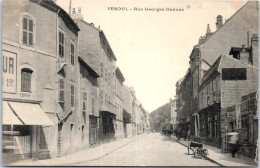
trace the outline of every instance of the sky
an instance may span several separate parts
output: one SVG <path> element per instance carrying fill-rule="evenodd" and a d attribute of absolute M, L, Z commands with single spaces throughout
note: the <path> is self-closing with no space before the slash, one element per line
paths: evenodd
<path fill-rule="evenodd" d="M 175 94 L 175 83 L 184 76 L 189 66 L 189 57 L 192 50 L 193 46 L 197 44 L 200 36 L 204 36 L 206 32 L 207 24 L 209 24 L 212 32 L 216 31 L 216 19 L 217 15 L 223 15 L 223 22 L 230 17 L 246 3 L 246 1 L 202 1 L 150 0 L 97 0 L 93 1 L 89 0 L 72 0 L 71 4 L 72 8 L 76 8 L 81 7 L 81 12 L 85 21 L 89 23 L 93 23 L 97 27 L 99 26 L 104 32 L 114 53 L 117 58 L 117 65 L 121 70 L 126 80 L 125 85 L 134 87 L 137 98 L 149 113 L 161 106 L 169 102 L 169 98 L 174 98 Z M 69 0 L 57 0 L 57 4 L 62 7 L 65 11 L 69 12 Z M 129 10 L 108 10 L 109 7 L 120 7 Z M 168 9 L 183 9 L 183 11 L 165 11 Z M 150 10 L 155 8 L 164 9 L 164 11 Z M 143 11 L 133 10 L 141 7 Z M 146 8 L 151 9 L 146 12 Z"/>

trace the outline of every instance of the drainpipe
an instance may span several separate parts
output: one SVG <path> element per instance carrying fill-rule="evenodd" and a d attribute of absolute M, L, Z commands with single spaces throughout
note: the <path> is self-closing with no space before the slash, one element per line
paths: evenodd
<path fill-rule="evenodd" d="M 57 116 L 57 102 L 59 98 L 58 96 L 59 94 L 57 93 L 59 84 L 58 82 L 57 67 L 59 54 L 58 56 L 58 34 L 59 30 L 57 29 L 59 29 L 58 22 L 58 15 L 60 11 L 60 10 L 59 8 L 56 14 L 56 58 L 55 73 L 56 78 L 55 81 L 56 86 L 55 84 L 56 89 L 55 87 L 54 90 L 55 92 L 56 90 L 56 99 L 54 107 L 56 118 Z M 56 156 L 58 156 L 58 146 L 54 145 L 56 146 Z M 58 134 L 59 133 L 57 131 L 57 134 L 58 136 Z M 58 137 L 57 137 L 57 141 L 58 139 Z M 58 128 L 57 129 L 57 130 L 58 131 Z"/>

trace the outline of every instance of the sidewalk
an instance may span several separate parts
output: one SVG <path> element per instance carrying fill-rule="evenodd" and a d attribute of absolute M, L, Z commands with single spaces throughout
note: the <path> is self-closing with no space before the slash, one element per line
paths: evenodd
<path fill-rule="evenodd" d="M 104 144 L 102 144 L 94 148 L 90 148 L 83 151 L 80 151 L 67 156 L 51 159 L 32 161 L 26 161 L 16 162 L 5 166 L 68 166 L 77 164 L 82 162 L 86 162 L 99 159 L 115 151 L 140 138 L 148 134 L 140 134 L 142 135 L 137 135 L 134 137 L 126 138 L 112 142 Z"/>
<path fill-rule="evenodd" d="M 207 159 L 221 166 L 236 166 L 243 167 L 247 166 L 254 167 L 258 166 L 257 163 L 255 163 L 253 158 L 249 158 L 243 155 L 241 155 L 238 157 L 232 158 L 231 154 L 229 153 L 221 153 L 221 149 L 207 145 L 203 144 L 203 148 L 209 149 L 208 150 L 208 154 Z M 174 136 L 172 136 L 172 139 L 185 146 L 188 147 L 188 142 L 190 141 L 179 140 Z"/>

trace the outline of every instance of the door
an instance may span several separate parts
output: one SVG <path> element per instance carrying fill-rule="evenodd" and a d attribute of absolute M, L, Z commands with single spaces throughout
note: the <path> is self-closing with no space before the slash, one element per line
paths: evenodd
<path fill-rule="evenodd" d="M 71 124 L 70 127 L 70 150 L 72 153 L 73 145 L 73 130 L 74 124 Z"/>
<path fill-rule="evenodd" d="M 90 146 L 92 146 L 96 144 L 97 144 L 97 118 L 92 118 L 91 116 L 90 121 L 90 125 L 89 129 L 90 127 L 89 136 L 90 142 Z"/>
<path fill-rule="evenodd" d="M 62 142 L 62 135 L 61 137 L 62 128 L 63 124 L 61 123 L 59 124 L 58 125 L 58 133 L 57 148 L 57 157 L 60 157 L 61 156 Z"/>

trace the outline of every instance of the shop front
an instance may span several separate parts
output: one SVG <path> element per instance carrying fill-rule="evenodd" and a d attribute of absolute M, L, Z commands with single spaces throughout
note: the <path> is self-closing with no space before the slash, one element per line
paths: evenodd
<path fill-rule="evenodd" d="M 195 137 L 196 141 L 212 146 L 216 146 L 216 147 L 220 148 L 221 144 L 220 135 L 220 104 L 216 103 L 212 105 L 205 108 L 200 111 L 199 112 L 199 124 L 195 125 L 199 127 L 199 137 Z"/>
<path fill-rule="evenodd" d="M 241 127 L 242 128 L 238 129 L 239 133 L 239 140 L 241 144 L 241 153 L 254 158 L 256 155 L 257 149 L 258 129 L 258 125 L 257 98 L 256 100 L 257 93 L 255 92 L 248 95 L 242 96 L 241 110 L 240 117 L 239 115 L 241 122 Z"/>
<path fill-rule="evenodd" d="M 2 123 L 3 124 L 2 131 L 3 134 L 2 153 L 3 164 L 7 164 L 15 161 L 29 159 L 41 159 L 41 155 L 43 147 L 48 150 L 47 144 L 44 138 L 44 132 L 40 130 L 42 130 L 44 126 L 50 126 L 55 125 L 49 118 L 41 108 L 39 104 L 35 103 L 16 102 L 8 101 L 3 101 L 2 103 L 3 109 L 2 114 L 3 118 Z"/>
<path fill-rule="evenodd" d="M 116 115 L 107 111 L 100 111 L 100 120 L 99 135 L 99 139 L 101 143 L 103 143 L 110 142 L 115 140 L 115 125 Z"/>

